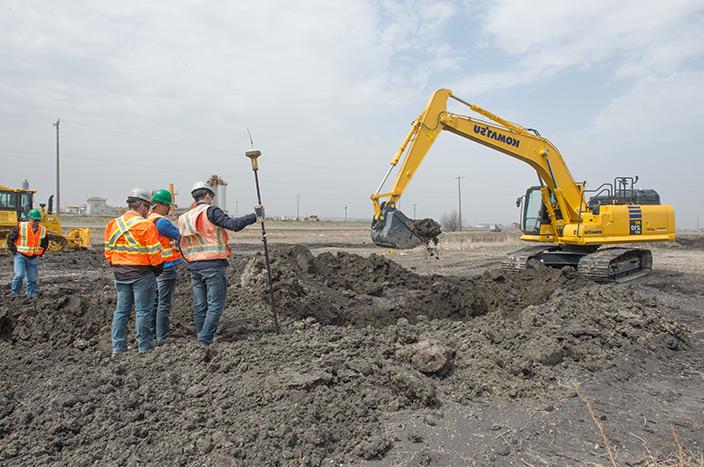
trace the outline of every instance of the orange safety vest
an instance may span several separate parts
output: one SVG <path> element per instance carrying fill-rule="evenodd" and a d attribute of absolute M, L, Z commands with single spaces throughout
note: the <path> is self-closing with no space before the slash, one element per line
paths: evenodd
<path fill-rule="evenodd" d="M 172 262 L 182 258 L 181 253 L 177 250 L 172 243 L 173 239 L 159 234 L 158 239 L 162 246 L 161 254 L 164 261 Z M 151 212 L 147 218 L 147 220 L 152 221 L 156 226 L 156 221 L 162 218 L 168 220 L 164 216 L 159 214 L 155 212 Z"/>
<path fill-rule="evenodd" d="M 104 254 L 107 261 L 112 265 L 142 265 L 146 266 L 163 264 L 161 253 L 162 246 L 159 241 L 157 227 L 134 211 L 129 210 L 119 217 L 110 221 L 106 226 L 104 240 Z"/>
<path fill-rule="evenodd" d="M 18 237 L 14 243 L 17 248 L 17 251 L 27 256 L 41 255 L 44 250 L 40 245 L 42 240 L 47 236 L 47 229 L 43 226 L 40 225 L 36 232 L 33 231 L 28 221 L 18 223 Z"/>
<path fill-rule="evenodd" d="M 218 259 L 225 259 L 230 256 L 231 250 L 228 244 L 228 236 L 226 230 L 214 224 L 208 219 L 206 210 L 211 206 L 206 204 L 201 204 L 181 215 L 178 220 L 178 226 L 181 237 L 180 244 L 181 250 L 187 261 L 213 260 Z"/>

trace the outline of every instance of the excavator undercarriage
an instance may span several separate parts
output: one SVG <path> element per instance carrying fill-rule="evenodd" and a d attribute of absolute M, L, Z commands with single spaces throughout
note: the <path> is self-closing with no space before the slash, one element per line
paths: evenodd
<path fill-rule="evenodd" d="M 597 248 L 599 247 L 577 248 L 570 246 L 557 246 L 541 245 L 528 247 L 509 253 L 502 264 L 502 268 L 507 271 L 524 270 L 542 266 L 559 267 L 572 267 L 580 274 L 598 282 L 623 282 L 647 275 L 652 270 L 652 254 L 648 249 L 634 248 L 611 247 Z"/>

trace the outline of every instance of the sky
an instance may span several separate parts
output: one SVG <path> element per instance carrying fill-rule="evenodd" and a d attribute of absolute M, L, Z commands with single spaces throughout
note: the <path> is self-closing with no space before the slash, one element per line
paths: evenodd
<path fill-rule="evenodd" d="M 701 136 L 704 131 L 704 4 L 701 0 L 579 1 L 560 0 L 368 1 L 281 0 L 106 2 L 51 0 L 0 0 L 0 158 L 3 162 L 0 184 L 18 186 L 26 178 L 42 201 L 55 191 L 55 121 L 60 118 L 61 206 L 82 204 L 91 196 L 106 197 L 110 205 L 121 206 L 132 187 L 156 189 L 176 184 L 178 205 L 188 205 L 191 185 L 216 173 L 228 182 L 228 210 L 243 216 L 256 202 L 253 176 L 244 152 L 250 148 L 248 128 L 261 155 L 259 175 L 267 216 L 295 216 L 299 196 L 301 215 L 342 218 L 347 205 L 349 218 L 371 219 L 370 199 L 412 123 L 436 88 L 450 88 L 453 94 L 523 126 L 536 129 L 558 147 L 574 177 L 595 187 L 618 176 L 640 176 L 639 187 L 657 189 L 663 202 L 674 205 L 679 229 L 704 225 Z M 439 218 L 457 207 L 459 175 L 464 223 L 513 223 L 519 216 L 514 200 L 538 181 L 534 171 L 521 162 L 446 132 L 439 137 L 401 199 L 401 208 L 410 216 Z M 470 110 L 451 106 L 452 111 L 471 114 Z"/>

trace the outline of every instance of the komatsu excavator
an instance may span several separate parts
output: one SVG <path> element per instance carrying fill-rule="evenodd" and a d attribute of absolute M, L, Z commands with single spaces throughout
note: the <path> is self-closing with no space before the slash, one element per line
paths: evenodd
<path fill-rule="evenodd" d="M 413 123 L 411 129 L 391 162 L 391 166 L 376 191 L 371 197 L 374 209 L 371 237 L 375 244 L 388 248 L 407 249 L 430 240 L 414 229 L 414 223 L 397 208 L 398 201 L 441 131 L 448 131 L 527 163 L 536 170 L 541 185 L 529 187 L 517 204 L 522 207 L 521 240 L 541 243 L 509 254 L 503 266 L 510 269 L 525 269 L 540 263 L 554 267 L 573 266 L 582 274 L 601 282 L 622 282 L 646 275 L 652 269 L 652 254 L 647 248 L 613 247 L 613 245 L 663 241 L 673 241 L 675 237 L 674 208 L 669 205 L 661 205 L 658 193 L 653 190 L 642 190 L 633 188 L 639 177 L 616 177 L 612 183 L 605 183 L 592 190 L 586 190 L 586 182 L 575 182 L 557 147 L 537 132 L 508 121 L 455 96 L 447 89 L 439 89 L 430 98 L 424 110 Z M 448 99 L 454 100 L 487 119 L 447 112 Z M 381 192 L 392 171 L 402 161 L 391 192 Z"/>

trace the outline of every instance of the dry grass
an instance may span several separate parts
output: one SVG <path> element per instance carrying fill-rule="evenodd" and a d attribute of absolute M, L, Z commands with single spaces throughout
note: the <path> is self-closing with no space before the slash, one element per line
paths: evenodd
<path fill-rule="evenodd" d="M 646 440 L 632 433 L 628 433 L 640 440 L 646 455 L 641 462 L 633 465 L 645 465 L 649 467 L 672 467 L 676 466 L 680 467 L 691 466 L 704 467 L 704 452 L 700 447 L 698 451 L 686 450 L 682 444 L 676 429 L 674 425 L 671 425 L 673 441 L 672 447 L 670 451 L 657 455 L 653 454 L 649 448 Z M 578 385 L 575 391 L 580 398 L 590 416 L 603 445 L 606 450 L 612 466 L 617 467 L 616 455 L 606 435 L 603 425 L 597 416 L 593 408 L 591 401 L 581 390 Z"/>

